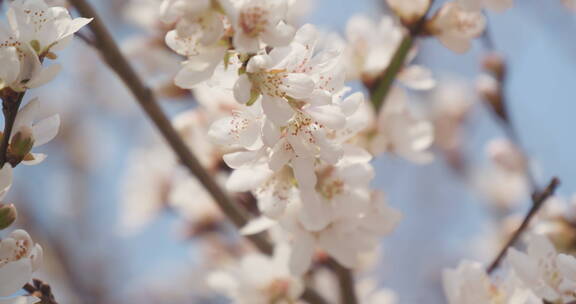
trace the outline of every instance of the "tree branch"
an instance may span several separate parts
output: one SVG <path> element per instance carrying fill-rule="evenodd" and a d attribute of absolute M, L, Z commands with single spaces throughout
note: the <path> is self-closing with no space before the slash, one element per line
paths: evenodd
<path fill-rule="evenodd" d="M 238 227 L 242 227 L 248 222 L 248 217 L 245 213 L 212 178 L 202 166 L 197 158 L 191 151 L 174 128 L 168 118 L 160 107 L 151 89 L 145 85 L 122 54 L 112 37 L 90 4 L 83 0 L 70 1 L 83 16 L 90 18 L 95 17 L 93 21 L 88 25 L 94 34 L 94 44 L 109 67 L 117 74 L 130 90 L 141 107 L 152 121 L 182 163 L 199 181 L 211 195 L 227 217 Z M 251 241 L 263 252 L 271 254 L 272 248 L 263 235 L 250 236 Z"/>
<path fill-rule="evenodd" d="M 202 166 L 196 157 L 184 142 L 160 107 L 151 89 L 146 86 L 126 59 L 122 54 L 108 30 L 92 6 L 86 0 L 69 0 L 82 16 L 95 19 L 88 25 L 94 35 L 93 43 L 99 51 L 104 60 L 109 66 L 121 79 L 130 90 L 140 105 L 155 125 L 182 163 L 199 181 L 210 194 L 223 212 L 239 229 L 248 222 L 248 216 L 214 180 Z M 264 234 L 257 234 L 246 237 L 262 252 L 269 255 L 273 254 L 273 247 Z M 303 295 L 303 299 L 311 303 L 324 304 L 328 303 L 317 292 L 308 288 Z"/>
<path fill-rule="evenodd" d="M 528 159 L 528 155 L 522 144 L 509 112 L 505 91 L 506 75 L 506 65 L 504 60 L 497 54 L 491 54 L 486 60 L 484 64 L 487 71 L 491 73 L 498 83 L 498 90 L 494 99 L 487 98 L 488 103 L 495 119 L 511 142 L 517 147 L 526 163 L 525 173 L 525 177 L 531 192 L 532 204 L 521 224 L 512 235 L 486 270 L 491 274 L 499 265 L 506 254 L 508 248 L 512 246 L 522 234 L 529 226 L 530 221 L 541 208 L 549 197 L 553 195 L 560 182 L 558 178 L 554 177 L 543 191 L 539 184 L 530 167 Z M 494 46 L 487 31 L 484 37 L 488 37 L 489 43 L 485 42 L 487 48 L 493 50 Z"/>
<path fill-rule="evenodd" d="M 16 92 L 8 89 L 2 97 L 2 110 L 4 117 L 4 129 L 2 138 L 0 144 L 0 168 L 2 168 L 7 161 L 8 157 L 7 156 L 9 145 L 10 138 L 12 133 L 17 114 L 25 94 L 25 92 Z"/>
<path fill-rule="evenodd" d="M 28 283 L 22 288 L 28 292 L 30 296 L 34 296 L 42 300 L 38 303 L 45 304 L 58 304 L 52 292 L 50 285 L 49 285 L 38 279 L 33 279 L 33 284 Z"/>
<path fill-rule="evenodd" d="M 490 264 L 487 270 L 488 273 L 492 273 L 499 265 L 502 260 L 506 254 L 508 248 L 514 245 L 514 244 L 522 234 L 529 226 L 530 221 L 543 206 L 545 201 L 553 195 L 560 183 L 559 178 L 553 177 L 544 191 L 538 193 L 534 193 L 532 197 L 533 203 L 529 211 L 524 218 L 521 224 L 515 231 L 499 252 L 495 259 Z"/>
<path fill-rule="evenodd" d="M 355 287 L 353 274 L 351 270 L 346 268 L 341 265 L 334 259 L 330 259 L 328 262 L 330 267 L 334 270 L 339 282 L 340 294 L 340 304 L 357 304 L 358 300 Z"/>

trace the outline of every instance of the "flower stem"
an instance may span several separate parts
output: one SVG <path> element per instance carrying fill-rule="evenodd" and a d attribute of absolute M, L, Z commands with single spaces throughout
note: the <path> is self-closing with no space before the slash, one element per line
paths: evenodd
<path fill-rule="evenodd" d="M 390 63 L 373 93 L 371 95 L 371 99 L 375 109 L 378 114 L 384 102 L 397 75 L 400 71 L 404 65 L 407 56 L 413 44 L 414 38 L 409 34 L 404 37 L 394 55 Z"/>
<path fill-rule="evenodd" d="M 421 33 L 424 28 L 427 18 L 428 13 L 434 1 L 429 1 L 431 2 L 426 13 L 414 24 L 410 27 L 408 32 L 404 37 L 395 52 L 391 60 L 389 65 L 381 77 L 379 82 L 374 90 L 371 94 L 371 100 L 377 114 L 383 105 L 398 74 L 402 69 L 409 53 L 414 43 L 415 38 Z"/>

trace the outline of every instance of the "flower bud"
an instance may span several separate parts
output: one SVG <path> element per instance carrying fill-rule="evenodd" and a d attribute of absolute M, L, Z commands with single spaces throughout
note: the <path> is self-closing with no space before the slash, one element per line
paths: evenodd
<path fill-rule="evenodd" d="M 484 57 L 482 61 L 482 65 L 483 69 L 493 75 L 498 81 L 502 81 L 505 75 L 506 69 L 504 58 L 500 54 L 496 53 L 490 53 Z"/>
<path fill-rule="evenodd" d="M 487 103 L 496 115 L 505 121 L 507 120 L 507 115 L 504 107 L 503 100 L 502 91 L 500 85 L 497 80 L 493 77 L 489 75 L 484 74 L 479 77 L 476 82 L 477 90 L 480 95 Z"/>
<path fill-rule="evenodd" d="M 526 168 L 526 161 L 524 156 L 520 150 L 508 139 L 495 139 L 490 141 L 486 149 L 488 156 L 493 163 L 497 165 L 501 168 L 506 170 L 510 172 L 523 172 Z"/>
<path fill-rule="evenodd" d="M 27 127 L 22 127 L 11 139 L 10 145 L 8 153 L 8 157 L 11 164 L 17 164 L 21 162 L 29 153 L 32 149 L 34 144 L 34 140 L 31 128 Z"/>
<path fill-rule="evenodd" d="M 399 17 L 403 24 L 409 28 L 415 25 L 427 12 L 431 4 L 430 0 L 387 0 L 387 3 L 393 12 Z"/>
<path fill-rule="evenodd" d="M 1 204 L 0 202 L 0 230 L 6 229 L 7 228 L 11 225 L 13 224 L 17 217 L 17 211 L 14 205 L 12 204 Z"/>

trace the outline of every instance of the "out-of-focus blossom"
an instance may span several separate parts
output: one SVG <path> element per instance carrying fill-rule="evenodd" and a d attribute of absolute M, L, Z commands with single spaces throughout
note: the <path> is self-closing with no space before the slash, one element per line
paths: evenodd
<path fill-rule="evenodd" d="M 407 25 L 411 25 L 418 21 L 421 17 L 425 15 L 428 9 L 431 4 L 431 0 L 415 0 L 411 1 L 399 0 L 387 0 L 387 3 L 397 16 Z"/>
<path fill-rule="evenodd" d="M 457 269 L 449 269 L 444 271 L 443 276 L 443 284 L 445 293 L 449 304 L 485 304 L 489 303 L 496 304 L 502 303 L 511 304 L 541 304 L 542 300 L 535 295 L 528 289 L 521 286 L 512 276 L 508 282 L 498 285 L 493 283 L 485 272 L 484 267 L 480 263 L 469 261 L 462 261 Z"/>
<path fill-rule="evenodd" d="M 485 29 L 486 21 L 481 11 L 467 8 L 461 1 L 446 2 L 427 24 L 427 30 L 438 38 L 443 45 L 455 52 L 459 53 L 463 53 L 469 50 L 471 46 L 471 41 L 481 35 Z"/>
<path fill-rule="evenodd" d="M 286 23 L 286 15 L 288 7 L 288 0 L 242 0 L 240 1 L 235 1 L 228 14 L 235 31 L 233 39 L 233 43 L 237 51 L 247 53 L 252 52 L 256 52 L 261 49 L 260 41 L 271 47 L 275 47 L 287 45 L 292 40 L 295 30 L 292 26 Z"/>
<path fill-rule="evenodd" d="M 434 139 L 434 130 L 433 126 L 429 121 L 422 117 L 418 117 L 409 107 L 407 97 L 404 91 L 400 88 L 394 88 L 390 93 L 377 119 L 375 133 L 371 145 L 371 151 L 376 154 L 387 152 L 391 152 L 401 157 L 417 163 L 423 163 L 430 162 L 433 158 L 432 152 L 428 151 L 432 144 Z"/>
<path fill-rule="evenodd" d="M 509 140 L 503 139 L 496 139 L 489 142 L 487 146 L 486 151 L 490 161 L 490 165 L 486 168 L 477 171 L 474 177 L 474 182 L 482 193 L 488 198 L 489 202 L 500 208 L 509 209 L 522 198 L 529 193 L 527 175 L 526 177 L 527 164 L 525 158 L 517 147 L 514 146 Z"/>
<path fill-rule="evenodd" d="M 174 166 L 175 160 L 173 154 L 163 146 L 152 149 L 144 149 L 133 152 L 121 189 L 121 213 L 120 224 L 122 228 L 121 231 L 126 234 L 132 234 L 137 232 L 144 228 L 144 226 L 154 219 L 166 205 L 170 189 L 172 175 L 174 171 Z"/>
<path fill-rule="evenodd" d="M 389 65 L 396 50 L 399 46 L 404 35 L 406 34 L 404 29 L 399 25 L 395 23 L 393 19 L 389 17 L 383 17 L 378 24 L 366 16 L 357 15 L 352 17 L 348 22 L 346 28 L 347 47 L 345 53 L 345 65 L 348 79 L 359 79 L 368 84 L 372 84 Z M 399 74 L 397 79 L 404 85 L 410 88 L 420 90 L 424 90 L 432 88 L 435 84 L 430 71 L 424 67 L 419 65 L 407 65 Z M 411 61 L 416 55 L 416 48 L 410 54 L 408 61 Z"/>
<path fill-rule="evenodd" d="M 246 304 L 256 304 L 279 303 L 284 304 L 295 303 L 304 290 L 304 286 L 301 280 L 290 273 L 287 262 L 290 254 L 290 248 L 281 244 L 276 246 L 274 257 L 271 258 L 260 254 L 249 254 L 243 257 L 238 265 L 233 266 L 228 270 L 217 271 L 211 274 L 208 278 L 208 283 L 215 289 L 225 294 L 234 301 L 231 303 Z"/>
<path fill-rule="evenodd" d="M 375 250 L 380 237 L 388 234 L 395 228 L 401 217 L 400 213 L 386 204 L 384 200 L 376 197 L 363 207 L 362 211 L 349 214 L 335 219 L 323 229 L 318 231 L 310 231 L 300 223 L 299 215 L 302 202 L 297 202 L 288 206 L 285 215 L 280 221 L 281 226 L 290 236 L 292 250 L 290 260 L 290 268 L 293 273 L 300 275 L 306 272 L 310 267 L 316 250 L 320 248 L 346 267 L 353 268 L 358 266 L 360 254 L 364 252 Z"/>
<path fill-rule="evenodd" d="M 528 240 L 526 253 L 517 250 L 513 248 L 509 249 L 508 255 L 506 259 L 508 261 L 520 280 L 538 296 L 548 301 L 553 302 L 559 301 L 562 303 L 567 303 L 576 299 L 576 294 L 574 291 L 576 288 L 576 259 L 572 256 L 558 253 L 552 244 L 545 236 L 534 234 Z"/>

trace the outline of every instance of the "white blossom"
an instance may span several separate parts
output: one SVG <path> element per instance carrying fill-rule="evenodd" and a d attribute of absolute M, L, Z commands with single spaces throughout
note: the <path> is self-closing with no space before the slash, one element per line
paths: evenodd
<path fill-rule="evenodd" d="M 381 19 L 378 24 L 366 16 L 356 15 L 351 18 L 348 22 L 346 28 L 347 47 L 345 51 L 345 65 L 348 79 L 359 79 L 369 83 L 373 82 L 389 65 L 405 34 L 405 30 L 390 17 L 386 16 Z M 407 62 L 407 66 L 402 69 L 397 78 L 401 84 L 413 89 L 420 90 L 424 90 L 432 88 L 435 84 L 430 71 L 424 67 L 419 65 L 409 64 L 417 54 L 415 47 L 410 53 Z"/>
<path fill-rule="evenodd" d="M 287 13 L 289 4 L 287 0 L 242 0 L 233 2 L 235 4 L 228 14 L 234 29 L 233 45 L 237 51 L 245 53 L 252 52 L 256 52 L 262 49 L 262 43 L 268 46 L 275 47 L 283 46 L 289 44 L 293 37 L 295 32 L 294 28 L 286 23 Z"/>
<path fill-rule="evenodd" d="M 428 9 L 431 4 L 431 0 L 415 0 L 411 1 L 397 0 L 387 0 L 386 2 L 397 15 L 405 22 L 412 23 L 418 21 L 421 17 L 425 15 Z"/>
<path fill-rule="evenodd" d="M 61 50 L 70 42 L 74 34 L 93 19 L 89 18 L 76 18 L 72 19 L 67 9 L 63 7 L 52 7 L 48 5 L 42 0 L 15 0 L 10 5 L 7 15 L 11 26 L 19 41 L 29 44 L 39 55 L 47 54 L 47 52 Z"/>
<path fill-rule="evenodd" d="M 434 138 L 434 129 L 432 124 L 426 119 L 417 115 L 414 110 L 409 107 L 407 97 L 405 91 L 400 88 L 393 88 L 383 106 L 376 122 L 376 131 L 371 143 L 370 150 L 376 154 L 389 151 L 408 160 L 418 163 L 425 163 L 429 162 L 433 159 L 433 155 L 428 150 L 432 145 Z"/>
<path fill-rule="evenodd" d="M 41 247 L 37 244 L 34 244 L 28 233 L 22 230 L 15 230 L 6 237 L 0 240 L 0 297 L 10 296 L 20 289 L 32 279 L 32 273 L 38 269 L 42 261 L 43 252 Z"/>
<path fill-rule="evenodd" d="M 166 34 L 165 40 L 167 45 L 177 53 L 187 58 L 180 72 L 176 75 L 175 82 L 180 87 L 189 89 L 201 82 L 210 78 L 219 62 L 223 61 L 228 45 L 224 38 L 225 34 L 225 21 L 221 10 L 222 4 L 215 0 L 188 1 L 178 0 L 164 0 L 161 6 L 161 16 L 165 22 L 176 22 L 176 28 Z"/>
<path fill-rule="evenodd" d="M 300 296 L 304 290 L 303 282 L 298 278 L 292 275 L 289 270 L 287 261 L 290 253 L 289 247 L 284 244 L 276 245 L 274 257 L 268 257 L 261 254 L 249 254 L 243 257 L 238 265 L 234 265 L 228 270 L 217 271 L 212 273 L 208 278 L 208 284 L 217 290 L 222 292 L 232 299 L 232 303 L 243 304 L 265 304 L 272 303 L 287 304 L 294 303 Z"/>
<path fill-rule="evenodd" d="M 520 280 L 538 296 L 548 301 L 553 302 L 559 301 L 562 303 L 567 303 L 576 299 L 576 260 L 573 256 L 564 254 L 558 254 L 552 243 L 544 236 L 536 234 L 532 234 L 529 239 L 527 245 L 526 254 L 510 247 L 506 260 L 508 261 Z"/>
<path fill-rule="evenodd" d="M 52 58 L 56 56 L 51 52 L 61 50 L 69 43 L 74 33 L 91 21 L 91 19 L 83 18 L 71 18 L 66 8 L 56 6 L 50 7 L 42 0 L 17 0 L 10 3 L 7 13 L 10 28 L 0 24 L 0 62 L 7 67 L 0 75 L 0 87 L 9 87 L 17 91 L 22 91 L 28 88 L 34 88 L 46 83 L 54 78 L 61 68 L 57 63 L 42 68 L 42 60 L 47 57 Z M 15 55 L 17 55 L 19 63 L 16 63 Z"/>
<path fill-rule="evenodd" d="M 297 202 L 289 205 L 285 215 L 280 221 L 280 225 L 288 233 L 292 249 L 290 260 L 290 269 L 295 274 L 300 275 L 306 272 L 311 266 L 316 249 L 321 249 L 334 258 L 345 267 L 352 268 L 358 266 L 361 253 L 371 251 L 377 247 L 379 238 L 390 233 L 397 224 L 401 216 L 399 212 L 387 205 L 382 198 L 377 195 L 363 209 L 360 213 L 353 213 L 337 218 L 324 228 L 318 231 L 309 231 L 300 221 L 299 213 L 303 203 Z"/>
<path fill-rule="evenodd" d="M 469 50 L 471 46 L 471 40 L 480 36 L 483 32 L 485 28 L 486 22 L 485 18 L 480 10 L 476 9 L 471 9 L 465 6 L 464 1 L 454 1 L 445 3 L 428 23 L 428 30 L 438 38 L 443 45 L 455 52 L 459 53 L 463 53 Z"/>
<path fill-rule="evenodd" d="M 510 277 L 506 282 L 499 285 L 493 283 L 484 270 L 484 266 L 479 263 L 470 261 L 462 261 L 459 265 L 457 269 L 449 269 L 444 271 L 443 276 L 443 284 L 445 293 L 449 304 L 485 304 L 489 303 L 494 304 L 541 304 L 542 300 L 532 293 L 529 289 L 525 288 L 518 284 L 514 277 Z"/>

